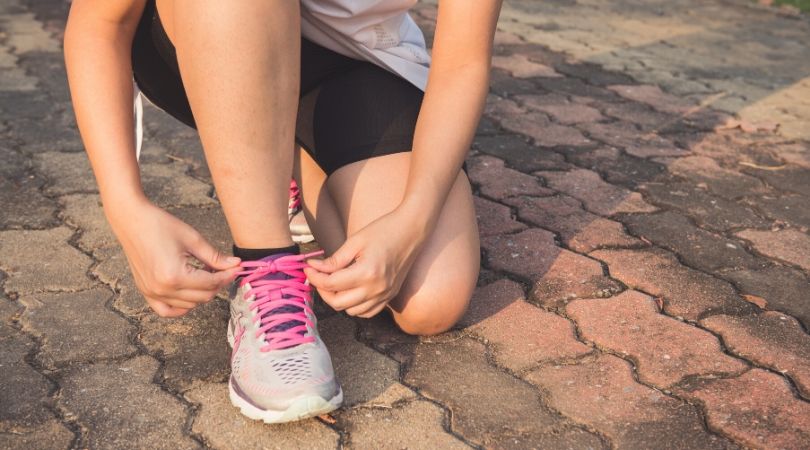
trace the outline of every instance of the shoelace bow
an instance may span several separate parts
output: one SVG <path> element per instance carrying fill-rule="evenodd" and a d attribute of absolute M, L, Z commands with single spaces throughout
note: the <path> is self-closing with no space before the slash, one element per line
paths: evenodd
<path fill-rule="evenodd" d="M 240 286 L 250 283 L 250 288 L 244 295 L 245 300 L 254 297 L 248 308 L 256 311 L 253 321 L 261 323 L 256 333 L 257 338 L 264 334 L 266 344 L 259 349 L 263 352 L 287 348 L 315 341 L 314 335 L 306 335 L 307 327 L 315 328 L 314 323 L 307 317 L 314 314 L 311 307 L 310 287 L 306 282 L 306 276 L 302 269 L 308 266 L 304 259 L 323 254 L 323 250 L 306 254 L 283 256 L 271 261 L 247 261 L 240 264 L 243 269 L 239 274 L 242 278 Z M 280 279 L 267 279 L 266 276 L 281 272 L 290 278 Z M 301 324 L 282 330 L 276 328 L 291 322 Z"/>

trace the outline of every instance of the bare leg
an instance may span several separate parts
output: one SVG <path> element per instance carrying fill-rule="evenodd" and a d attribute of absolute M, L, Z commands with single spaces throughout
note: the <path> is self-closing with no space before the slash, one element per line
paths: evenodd
<path fill-rule="evenodd" d="M 398 296 L 389 305 L 400 328 L 411 334 L 429 335 L 442 332 L 453 326 L 461 317 L 466 309 L 475 286 L 480 264 L 479 239 L 471 192 L 466 176 L 462 172 L 457 179 L 449 195 L 436 227 L 417 258 Z M 350 235 L 374 220 L 394 209 L 403 196 L 410 162 L 410 153 L 397 153 L 351 164 L 340 169 L 327 179 L 324 174 L 307 155 L 300 158 L 305 210 L 309 210 L 312 218 L 310 222 L 315 237 L 328 253 L 333 253 L 346 238 L 335 235 L 335 230 L 347 229 Z M 318 197 L 307 192 L 321 192 Z"/>
<path fill-rule="evenodd" d="M 226 2 L 210 0 L 160 0 L 158 8 L 165 27 L 176 48 L 182 78 L 197 125 L 213 180 L 236 245 L 248 248 L 282 247 L 292 244 L 287 219 L 288 189 L 292 170 L 294 131 L 300 81 L 300 19 L 299 2 L 284 0 L 270 0 L 258 2 Z"/>

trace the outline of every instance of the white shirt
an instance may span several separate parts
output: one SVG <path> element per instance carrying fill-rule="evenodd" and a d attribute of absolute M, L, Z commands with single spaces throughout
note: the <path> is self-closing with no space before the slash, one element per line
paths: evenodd
<path fill-rule="evenodd" d="M 430 56 L 426 48 L 424 35 L 408 12 L 417 0 L 301 0 L 301 29 L 304 37 L 320 45 L 343 55 L 374 63 L 402 77 L 424 91 L 427 83 Z"/>

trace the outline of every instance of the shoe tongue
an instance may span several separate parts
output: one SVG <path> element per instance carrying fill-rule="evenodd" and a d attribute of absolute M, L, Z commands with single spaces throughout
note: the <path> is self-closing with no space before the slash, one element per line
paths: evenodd
<path fill-rule="evenodd" d="M 301 313 L 302 308 L 292 305 L 283 305 L 267 312 L 264 316 L 271 316 L 275 314 L 286 313 Z M 281 332 L 305 323 L 295 320 L 290 320 L 275 326 L 269 329 L 268 332 Z M 277 280 L 289 278 L 289 276 L 282 272 L 277 272 L 261 277 L 265 280 Z M 294 253 L 278 253 L 262 258 L 261 261 L 270 262 L 282 257 L 287 256 L 294 255 Z"/>

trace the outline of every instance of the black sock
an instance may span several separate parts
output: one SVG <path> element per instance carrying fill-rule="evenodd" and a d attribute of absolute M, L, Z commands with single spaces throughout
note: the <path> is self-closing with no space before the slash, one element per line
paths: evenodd
<path fill-rule="evenodd" d="M 284 253 L 293 254 L 301 254 L 297 244 L 293 244 L 292 246 L 280 248 L 268 248 L 264 249 L 242 248 L 233 245 L 233 255 L 244 261 L 255 261 L 272 255 Z"/>

